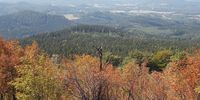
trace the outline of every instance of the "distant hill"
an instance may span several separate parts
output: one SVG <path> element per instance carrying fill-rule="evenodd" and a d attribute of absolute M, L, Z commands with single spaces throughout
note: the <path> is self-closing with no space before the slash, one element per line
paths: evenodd
<path fill-rule="evenodd" d="M 6 3 L 0 2 L 0 10 L 1 8 L 0 12 L 0 16 L 5 15 L 11 14 L 27 10 L 28 11 L 32 11 L 43 12 L 47 10 L 48 9 L 50 9 L 46 6 L 42 6 L 34 4 L 26 3 L 27 2 L 12 3 Z"/>
<path fill-rule="evenodd" d="M 149 9 L 159 10 L 168 11 L 172 11 L 185 12 L 189 13 L 194 12 L 198 12 L 199 14 L 200 3 L 199 5 L 199 0 L 42 0 L 44 1 L 38 0 L 0 0 L 0 2 L 15 3 L 21 2 L 25 2 L 33 4 L 48 5 L 64 6 L 69 5 L 69 4 L 78 6 L 83 5 L 101 5 L 112 6 L 111 8 L 114 6 L 119 5 L 117 4 L 124 5 L 134 5 L 134 7 L 139 8 L 151 10 Z"/>
<path fill-rule="evenodd" d="M 98 12 L 93 12 L 85 14 L 79 17 L 81 18 L 72 22 L 74 22 L 79 24 L 96 25 L 102 25 L 115 27 L 119 27 L 123 30 L 131 32 L 135 30 L 136 29 L 144 32 L 150 34 L 152 34 L 157 35 L 155 34 L 166 35 L 171 37 L 186 38 L 196 38 L 197 35 L 199 38 L 200 28 L 200 21 L 198 16 L 181 16 L 174 14 L 153 14 L 149 13 L 145 14 L 138 14 L 136 13 L 132 14 L 120 13 L 104 12 L 96 11 Z"/>
<path fill-rule="evenodd" d="M 50 32 L 60 30 L 64 28 L 70 24 L 70 21 L 69 21 L 62 16 L 52 15 L 40 13 L 32 11 L 23 11 L 21 12 L 15 13 L 2 16 L 0 16 L 0 36 L 4 37 L 5 38 L 20 38 L 29 36 L 35 34 L 43 32 Z"/>
<path fill-rule="evenodd" d="M 135 30 L 131 33 L 122 31 L 119 29 L 104 26 L 96 25 L 81 25 L 79 26 L 71 27 L 71 28 L 60 31 L 50 33 L 46 33 L 32 36 L 27 38 L 21 39 L 20 42 L 22 45 L 26 45 L 32 43 L 33 41 L 37 41 L 41 49 L 45 51 L 50 54 L 63 54 L 66 56 L 70 56 L 76 54 L 95 54 L 95 47 L 101 46 L 103 47 L 105 51 L 104 52 L 108 51 L 121 56 L 127 56 L 128 52 L 134 50 L 140 50 L 144 51 L 153 52 L 157 50 L 168 49 L 183 49 L 195 47 L 200 47 L 197 43 L 199 42 L 197 41 L 187 40 L 176 38 L 165 37 L 161 35 L 160 36 L 147 34 L 139 30 Z"/>

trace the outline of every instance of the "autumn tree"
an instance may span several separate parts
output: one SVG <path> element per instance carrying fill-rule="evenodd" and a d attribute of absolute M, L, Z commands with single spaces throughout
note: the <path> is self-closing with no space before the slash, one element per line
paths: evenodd
<path fill-rule="evenodd" d="M 103 56 L 102 48 L 98 48 L 99 58 L 88 55 L 76 56 L 69 58 L 65 58 L 55 55 L 51 58 L 45 53 L 40 50 L 35 42 L 31 45 L 23 48 L 19 46 L 18 42 L 14 41 L 7 41 L 0 39 L 0 100 L 13 100 L 17 99 L 22 100 L 75 100 L 79 99 L 84 100 L 198 100 L 200 96 L 200 75 L 199 77 L 200 69 L 200 52 L 189 55 L 186 51 L 173 53 L 169 50 L 158 51 L 158 52 L 151 56 L 140 51 L 134 51 L 129 53 L 129 57 L 124 61 L 127 63 L 120 64 L 122 60 L 121 57 L 109 53 Z M 163 70 L 161 71 L 155 71 L 150 68 L 158 68 Z"/>
<path fill-rule="evenodd" d="M 66 85 L 68 88 L 68 93 L 71 94 L 72 97 L 70 97 L 75 99 L 90 100 L 98 100 L 99 97 L 101 99 L 99 100 L 103 100 L 116 99 L 121 97 L 118 93 L 121 81 L 120 74 L 120 70 L 119 70 L 115 68 L 111 65 L 110 64 L 106 65 L 103 65 L 103 69 L 101 72 L 99 69 L 100 62 L 99 61 L 97 58 L 87 55 L 82 55 L 84 56 L 76 56 L 74 60 L 66 60 L 64 61 L 64 65 L 66 69 Z M 99 90 L 100 86 L 102 91 L 101 91 L 99 95 Z"/>
<path fill-rule="evenodd" d="M 121 63 L 122 65 L 122 61 L 123 59 L 119 56 L 115 55 L 110 52 L 106 52 L 105 54 L 104 52 L 104 59 L 106 63 L 108 63 L 113 64 L 111 65 L 118 67 L 116 66 L 120 66 Z"/>
<path fill-rule="evenodd" d="M 165 79 L 167 82 L 168 91 L 167 94 L 169 99 L 184 100 L 197 100 L 198 98 L 198 88 L 195 87 L 198 87 L 199 83 L 200 63 L 200 53 L 195 53 L 195 54 L 188 56 L 188 55 L 181 60 L 173 62 L 168 65 L 167 69 L 164 70 L 164 73 Z M 196 88 L 197 92 L 195 90 Z"/>
<path fill-rule="evenodd" d="M 10 82 L 15 78 L 17 73 L 16 72 L 16 66 L 20 64 L 20 58 L 22 57 L 23 53 L 22 54 L 22 49 L 18 44 L 18 42 L 14 41 L 6 41 L 2 39 L 0 39 L 0 100 L 7 99 L 16 99 L 15 94 L 16 91 L 15 90 L 9 83 Z"/>
<path fill-rule="evenodd" d="M 171 62 L 171 59 L 170 59 L 173 54 L 173 52 L 169 50 L 161 50 L 163 51 L 159 51 L 154 54 L 150 60 L 148 64 L 148 66 L 150 69 L 150 71 L 162 71 L 168 64 L 169 63 Z"/>
<path fill-rule="evenodd" d="M 16 67 L 18 73 L 18 77 L 11 83 L 15 88 L 17 91 L 17 98 L 20 100 L 49 100 L 56 100 L 61 99 L 62 93 L 63 95 L 62 88 L 62 79 L 60 78 L 61 74 L 61 73 L 58 68 L 58 67 L 53 64 L 48 56 L 43 53 L 40 52 L 36 43 L 34 43 L 30 46 L 27 46 L 24 51 L 25 55 L 22 60 L 21 64 Z"/>
<path fill-rule="evenodd" d="M 123 86 L 124 92 L 127 94 L 126 99 L 131 100 L 145 100 L 149 99 L 150 100 L 165 100 L 166 98 L 165 86 L 162 74 L 158 72 L 154 72 L 151 74 L 149 74 L 149 68 L 148 70 L 147 64 L 148 62 L 144 61 L 140 67 L 140 65 L 135 63 L 136 62 L 130 62 L 126 65 L 124 66 L 123 71 L 123 78 L 125 83 Z"/>

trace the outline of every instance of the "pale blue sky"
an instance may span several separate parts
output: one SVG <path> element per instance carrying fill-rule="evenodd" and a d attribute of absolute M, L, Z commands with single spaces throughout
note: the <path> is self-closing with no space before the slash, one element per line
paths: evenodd
<path fill-rule="evenodd" d="M 170 1 L 171 3 L 175 2 L 173 3 L 182 3 L 184 1 L 196 1 L 200 2 L 200 0 L 0 0 L 0 2 L 8 2 L 12 3 L 21 2 L 26 2 L 40 4 L 49 4 L 53 2 L 58 4 L 69 3 L 81 4 L 84 3 L 106 3 L 104 4 L 113 3 L 137 3 L 150 2 L 151 4 L 151 1 L 158 2 L 163 2 Z"/>

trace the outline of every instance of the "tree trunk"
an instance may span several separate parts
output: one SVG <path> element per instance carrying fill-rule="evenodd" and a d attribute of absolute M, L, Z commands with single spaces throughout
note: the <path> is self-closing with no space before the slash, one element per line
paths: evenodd
<path fill-rule="evenodd" d="M 131 92 L 132 91 L 129 91 L 128 100 L 134 100 L 134 98 Z"/>
<path fill-rule="evenodd" d="M 104 70 L 103 69 L 103 60 L 102 62 L 103 56 L 101 54 L 100 59 L 100 71 Z"/>
<path fill-rule="evenodd" d="M 13 96 L 13 100 L 17 100 L 17 99 L 15 94 L 11 95 Z"/>
<path fill-rule="evenodd" d="M 3 94 L 0 94 L 0 100 L 3 100 L 4 99 Z"/>
<path fill-rule="evenodd" d="M 102 100 L 101 96 L 102 94 L 102 84 L 100 84 L 98 92 L 97 100 Z"/>

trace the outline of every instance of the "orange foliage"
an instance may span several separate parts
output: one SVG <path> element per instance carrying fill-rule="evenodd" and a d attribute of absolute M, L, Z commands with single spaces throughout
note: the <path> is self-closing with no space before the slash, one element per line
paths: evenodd
<path fill-rule="evenodd" d="M 70 88 L 72 94 L 76 94 L 76 96 L 81 98 L 85 97 L 88 99 L 94 99 L 97 97 L 98 89 L 102 81 L 103 83 L 104 93 L 106 93 L 101 96 L 107 97 L 103 99 L 118 99 L 122 100 L 126 99 L 133 100 L 139 100 L 137 99 L 144 100 L 197 100 L 198 94 L 194 90 L 199 84 L 200 62 L 200 53 L 198 53 L 194 56 L 190 56 L 180 61 L 170 63 L 167 67 L 163 72 L 157 72 L 149 73 L 149 69 L 146 67 L 148 62 L 144 62 L 142 65 L 138 65 L 134 62 L 130 62 L 121 69 L 115 68 L 111 65 L 106 65 L 103 71 L 99 71 L 99 61 L 95 58 L 87 55 L 85 56 L 77 56 L 74 61 L 69 60 L 65 62 L 66 69 L 68 74 L 67 78 L 69 82 L 67 87 Z"/>
<path fill-rule="evenodd" d="M 22 49 L 18 44 L 18 42 L 14 41 L 5 41 L 1 39 L 0 40 L 0 94 L 3 95 L 7 94 L 11 94 L 15 91 L 14 90 L 8 83 L 16 77 L 16 73 L 15 66 L 20 64 L 20 59 L 23 55 Z"/>
<path fill-rule="evenodd" d="M 166 94 L 164 90 L 164 83 L 163 78 L 161 73 L 155 72 L 151 74 L 149 74 L 149 71 L 147 67 L 146 66 L 146 62 L 143 63 L 142 66 L 137 65 L 133 62 L 129 62 L 124 68 L 124 72 L 123 70 L 124 77 L 126 84 L 124 86 L 126 90 L 125 92 L 128 92 L 126 98 L 127 99 L 137 100 L 139 99 L 144 100 L 148 99 L 153 100 L 162 100 L 166 98 Z"/>
<path fill-rule="evenodd" d="M 66 79 L 68 83 L 67 85 L 69 90 L 72 90 L 69 92 L 74 95 L 73 98 L 88 99 L 97 99 L 99 98 L 108 100 L 107 99 L 121 98 L 118 95 L 118 87 L 120 87 L 121 79 L 120 74 L 120 70 L 116 69 L 111 65 L 105 65 L 103 71 L 100 71 L 99 68 L 99 60 L 93 57 L 88 55 L 83 55 L 85 56 L 76 56 L 75 60 L 74 61 L 70 60 L 65 60 L 64 65 L 66 69 Z"/>
<path fill-rule="evenodd" d="M 67 59 L 63 59 L 63 63 L 59 65 L 55 65 L 51 62 L 49 57 L 45 57 L 45 60 L 43 64 L 45 71 L 55 77 L 53 72 L 61 72 L 55 78 L 61 79 L 63 83 L 60 86 L 65 89 L 67 96 L 63 96 L 62 99 L 67 99 L 98 100 L 137 100 L 198 100 L 198 93 L 195 92 L 195 88 L 200 85 L 200 75 L 199 77 L 200 69 L 200 52 L 195 55 L 186 57 L 185 59 L 175 62 L 171 62 L 166 68 L 163 72 L 155 72 L 149 73 L 149 69 L 147 67 L 147 61 L 146 61 L 139 65 L 134 62 L 130 62 L 121 68 L 114 67 L 110 64 L 103 64 L 103 70 L 99 70 L 100 64 L 100 60 L 94 57 L 87 55 L 80 56 L 76 56 L 73 60 Z M 35 42 L 30 46 L 25 47 L 24 49 L 19 46 L 18 42 L 12 41 L 5 41 L 0 38 L 0 99 L 2 99 L 2 95 L 15 95 L 15 89 L 8 84 L 17 76 L 16 67 L 22 64 L 20 60 L 26 61 L 28 58 L 30 64 L 37 66 L 40 61 L 39 53 L 40 54 L 38 46 Z M 54 71 L 53 66 L 57 67 Z M 51 69 L 47 67 L 51 65 Z M 42 55 L 45 56 L 45 54 Z"/>
<path fill-rule="evenodd" d="M 175 100 L 194 100 L 198 98 L 198 94 L 196 93 L 194 89 L 199 85 L 200 77 L 199 79 L 200 67 L 200 52 L 192 56 L 189 56 L 182 60 L 177 62 L 171 63 L 168 68 L 164 71 L 164 75 L 166 79 L 169 90 L 168 93 L 169 98 L 171 98 Z"/>

